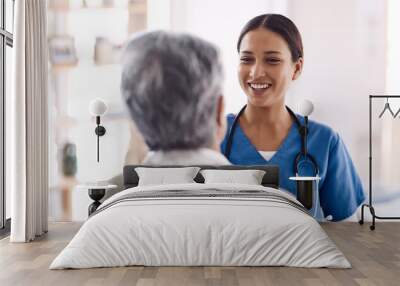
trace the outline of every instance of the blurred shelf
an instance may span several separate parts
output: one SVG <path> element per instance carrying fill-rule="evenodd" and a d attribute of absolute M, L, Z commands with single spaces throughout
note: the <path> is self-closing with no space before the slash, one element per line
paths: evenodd
<path fill-rule="evenodd" d="M 117 7 L 109 6 L 105 6 L 103 7 L 80 7 L 64 8 L 48 7 L 48 11 L 53 12 L 60 12 L 65 13 L 69 12 L 82 11 L 90 11 L 109 10 L 128 10 L 128 6 L 124 7 Z"/>
<path fill-rule="evenodd" d="M 130 12 L 134 12 L 136 14 L 147 14 L 147 4 L 145 2 L 141 2 L 139 3 L 132 3 L 128 5 Z"/>
<path fill-rule="evenodd" d="M 86 7 L 80 6 L 76 7 L 57 6 L 49 5 L 47 8 L 48 11 L 53 12 L 66 13 L 70 12 L 85 11 L 93 11 L 110 10 L 108 11 L 114 10 L 119 11 L 117 10 L 130 11 L 135 11 L 135 13 L 146 13 L 147 11 L 147 6 L 145 2 L 140 3 L 140 2 L 136 3 L 133 3 L 122 6 L 106 6 L 102 5 L 98 6 L 90 6 Z"/>
<path fill-rule="evenodd" d="M 57 72 L 65 70 L 74 68 L 78 66 L 78 62 L 74 63 L 66 64 L 50 64 L 51 69 L 49 70 L 54 71 L 56 71 Z"/>
<path fill-rule="evenodd" d="M 86 62 L 82 60 L 74 64 L 59 64 L 53 65 L 55 64 L 50 64 L 50 71 L 58 73 L 58 72 L 62 72 L 74 70 L 79 69 L 90 69 L 103 70 L 107 70 L 116 68 L 120 67 L 121 64 L 117 62 L 113 63 L 101 64 L 97 64 L 96 62 L 87 60 Z"/>

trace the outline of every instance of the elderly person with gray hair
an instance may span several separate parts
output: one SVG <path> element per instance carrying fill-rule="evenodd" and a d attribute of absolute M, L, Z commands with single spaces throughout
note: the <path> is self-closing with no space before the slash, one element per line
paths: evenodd
<path fill-rule="evenodd" d="M 201 39 L 185 34 L 177 34 L 161 31 L 156 31 L 139 35 L 129 42 L 124 50 L 121 90 L 129 111 L 150 150 L 143 164 L 175 164 L 179 165 L 202 164 L 210 164 L 217 165 L 230 163 L 218 150 L 226 130 L 226 122 L 223 112 L 223 100 L 222 93 L 223 73 L 218 50 L 211 44 Z"/>

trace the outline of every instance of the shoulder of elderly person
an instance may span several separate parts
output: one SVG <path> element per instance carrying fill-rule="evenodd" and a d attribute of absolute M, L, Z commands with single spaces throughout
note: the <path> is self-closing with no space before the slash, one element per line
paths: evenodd
<path fill-rule="evenodd" d="M 149 152 L 143 162 L 144 165 L 230 165 L 231 163 L 219 152 L 206 148 L 198 148 L 200 149 L 188 150 L 159 151 L 153 151 Z"/>

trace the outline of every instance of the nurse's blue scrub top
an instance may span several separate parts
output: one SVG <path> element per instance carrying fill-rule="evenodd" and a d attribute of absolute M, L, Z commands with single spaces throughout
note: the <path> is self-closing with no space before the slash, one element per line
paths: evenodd
<path fill-rule="evenodd" d="M 361 181 L 356 171 L 353 163 L 343 141 L 341 139 L 338 134 L 328 127 L 322 124 L 309 120 L 309 128 L 307 145 L 309 153 L 316 159 L 318 165 L 320 178 L 319 185 L 319 191 L 320 203 L 325 217 L 332 216 L 332 221 L 337 221 L 342 220 L 352 215 L 360 204 L 365 200 L 365 197 Z M 237 123 L 233 137 L 231 152 L 228 159 L 232 164 L 239 165 L 263 165 L 268 164 L 280 166 L 280 187 L 289 191 L 295 195 L 296 193 L 296 182 L 288 179 L 294 175 L 294 160 L 301 147 L 301 138 L 296 124 L 293 123 L 287 136 L 273 157 L 268 161 L 263 158 Z M 310 164 L 299 164 L 299 175 L 305 176 L 310 175 L 314 175 Z M 229 131 L 236 115 L 230 113 L 227 118 Z M 221 145 L 221 152 L 224 153 L 228 135 L 228 131 Z M 304 124 L 304 119 L 301 115 L 296 115 L 302 125 Z"/>

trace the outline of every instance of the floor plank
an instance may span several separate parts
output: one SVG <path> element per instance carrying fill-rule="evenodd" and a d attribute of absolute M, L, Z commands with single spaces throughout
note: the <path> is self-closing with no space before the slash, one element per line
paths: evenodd
<path fill-rule="evenodd" d="M 57 254 L 64 248 L 81 226 L 81 223 L 50 223 L 50 232 L 31 243 L 10 243 L 8 238 L 0 240 L 0 285 L 4 286 L 31 285 L 83 285 L 87 286 L 94 285 L 178 286 L 182 285 L 209 286 L 224 285 L 235 286 L 293 285 L 318 286 L 316 285 L 381 286 L 400 285 L 398 275 L 400 271 L 400 222 L 379 222 L 375 231 L 370 231 L 368 225 L 361 226 L 356 223 L 347 223 L 327 223 L 322 225 L 329 236 L 344 253 L 352 265 L 353 269 L 317 269 L 278 267 L 145 267 L 141 266 L 76 270 L 67 270 L 49 271 L 48 267 Z"/>

